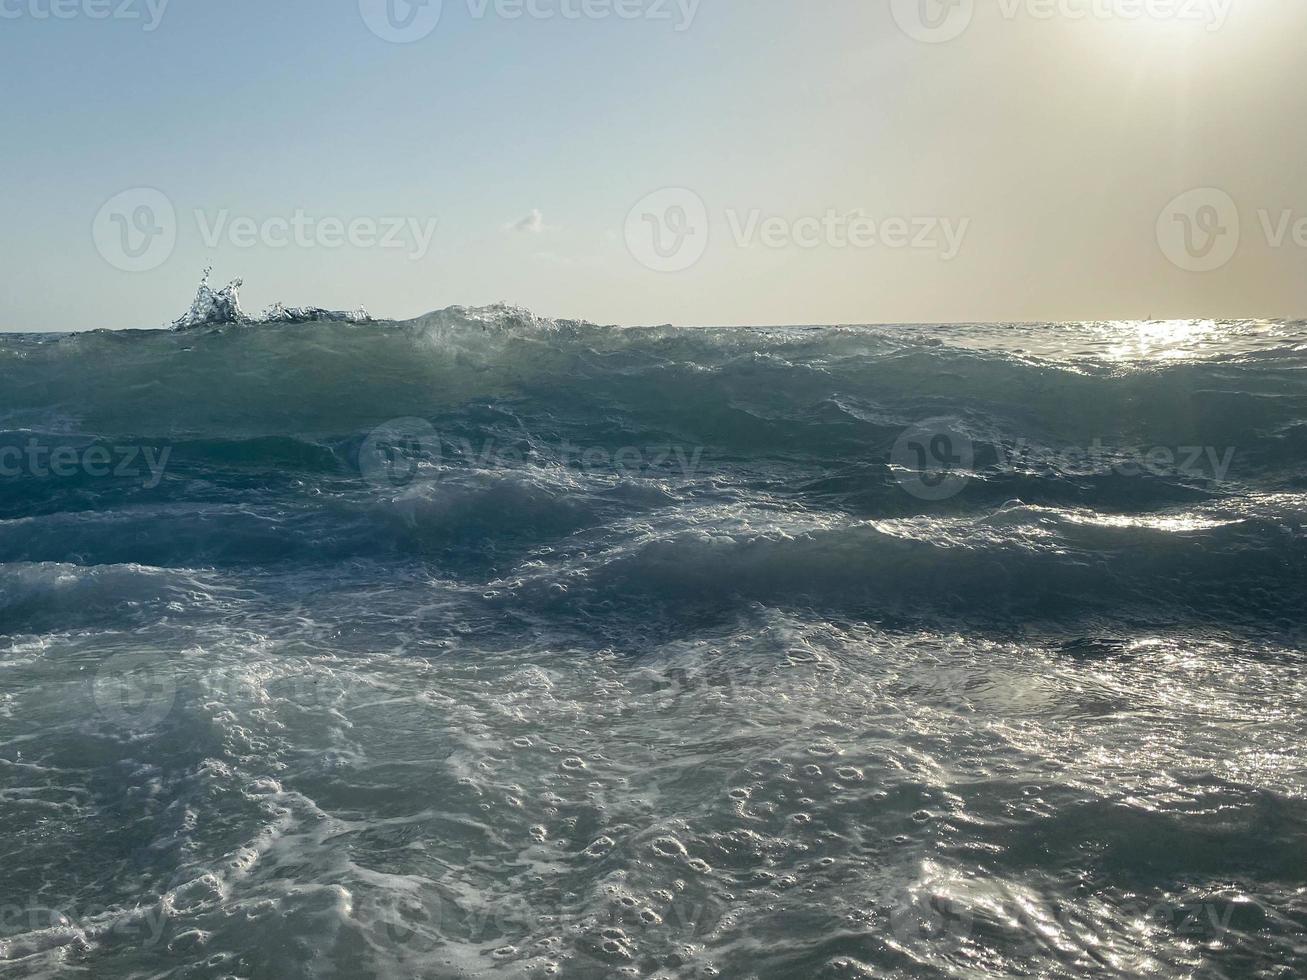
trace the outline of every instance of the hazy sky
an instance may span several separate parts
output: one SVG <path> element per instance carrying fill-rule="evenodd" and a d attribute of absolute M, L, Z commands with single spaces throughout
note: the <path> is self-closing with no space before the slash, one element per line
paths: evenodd
<path fill-rule="evenodd" d="M 438 0 L 414 7 L 402 0 L 0 0 L 0 125 L 6 179 L 0 182 L 0 330 L 159 326 L 185 309 L 204 265 L 220 280 L 243 275 L 247 309 L 280 300 L 401 317 L 449 305 L 506 301 L 545 314 L 619 323 L 805 323 L 1307 315 L 1307 91 L 1301 62 L 1307 7 L 1303 0 Z"/>

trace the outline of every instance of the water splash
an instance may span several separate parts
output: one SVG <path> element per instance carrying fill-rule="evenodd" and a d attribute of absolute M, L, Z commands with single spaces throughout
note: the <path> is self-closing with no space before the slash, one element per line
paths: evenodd
<path fill-rule="evenodd" d="M 373 318 L 363 309 L 352 311 L 334 311 L 316 307 L 288 307 L 278 301 L 257 317 L 248 317 L 240 306 L 239 291 L 243 284 L 243 278 L 234 279 L 217 292 L 209 284 L 212 267 L 206 267 L 190 309 L 170 325 L 171 330 L 181 330 L 195 327 L 234 324 L 294 323 L 320 321 L 349 322 L 372 322 Z"/>
<path fill-rule="evenodd" d="M 220 290 L 214 291 L 208 283 L 212 267 L 206 267 L 191 306 L 187 313 L 172 323 L 171 328 L 175 330 L 204 325 L 249 322 L 241 309 L 238 294 L 244 280 L 237 278 Z"/>

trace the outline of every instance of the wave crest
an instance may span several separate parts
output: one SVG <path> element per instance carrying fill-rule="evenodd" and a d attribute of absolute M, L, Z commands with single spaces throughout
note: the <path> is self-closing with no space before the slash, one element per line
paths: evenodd
<path fill-rule="evenodd" d="M 243 284 L 242 278 L 234 279 L 218 291 L 208 285 L 212 267 L 207 267 L 204 271 L 194 299 L 189 310 L 170 325 L 174 331 L 198 327 L 234 324 L 292 323 L 320 321 L 370 322 L 373 318 L 362 309 L 350 312 L 329 310 L 317 307 L 288 307 L 278 301 L 257 317 L 249 317 L 242 310 L 238 293 Z"/>

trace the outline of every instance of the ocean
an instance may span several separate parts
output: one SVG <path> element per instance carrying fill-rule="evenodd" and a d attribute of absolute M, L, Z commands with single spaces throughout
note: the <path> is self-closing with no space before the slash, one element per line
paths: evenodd
<path fill-rule="evenodd" d="M 1266 321 L 757 328 L 608 328 L 497 307 L 444 310 L 404 322 L 287 315 L 279 322 L 195 323 L 182 330 L 0 336 L 0 977 L 198 977 L 1285 978 L 1307 975 L 1307 688 L 1303 654 L 1307 630 L 1307 323 Z"/>

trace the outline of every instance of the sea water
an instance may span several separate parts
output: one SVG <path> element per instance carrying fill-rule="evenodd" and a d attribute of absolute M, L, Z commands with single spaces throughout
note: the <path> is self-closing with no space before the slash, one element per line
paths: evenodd
<path fill-rule="evenodd" d="M 500 308 L 447 310 L 404 322 L 280 316 L 167 330 L 0 337 L 0 975 L 124 977 L 1289 977 L 1307 974 L 1307 793 L 1304 649 L 1307 573 L 1307 324 L 1263 321 L 697 329 L 601 327 Z"/>

